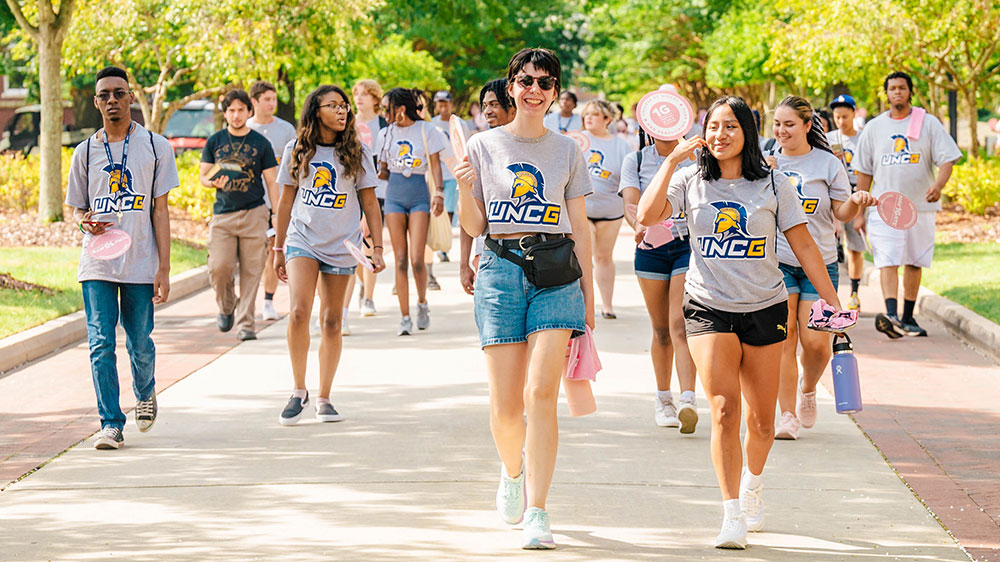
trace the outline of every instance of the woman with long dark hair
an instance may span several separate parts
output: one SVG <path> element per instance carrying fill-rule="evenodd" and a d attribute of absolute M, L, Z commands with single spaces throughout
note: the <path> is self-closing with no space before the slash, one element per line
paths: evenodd
<path fill-rule="evenodd" d="M 642 225 L 651 226 L 681 211 L 687 216 L 692 254 L 685 284 L 684 313 L 688 344 L 712 411 L 711 455 L 723 498 L 724 521 L 714 545 L 720 548 L 745 548 L 747 530 L 762 530 L 764 521 L 761 475 L 774 439 L 774 414 L 779 382 L 779 364 L 787 327 L 787 297 L 774 246 L 777 233 L 782 232 L 803 268 L 826 301 L 839 308 L 839 302 L 821 256 L 805 224 L 806 219 L 795 190 L 788 178 L 765 167 L 757 140 L 756 126 L 749 106 L 739 97 L 724 97 L 715 101 L 708 111 L 702 136 L 680 142 L 664 163 L 639 201 L 638 220 Z M 740 439 L 741 398 L 747 402 L 746 469 Z M 694 156 L 698 147 L 698 166 L 676 170 L 679 163 Z"/>
<path fill-rule="evenodd" d="M 836 231 L 836 221 L 852 221 L 862 209 L 876 203 L 869 192 L 861 191 L 853 194 L 845 167 L 829 146 L 818 114 L 806 100 L 797 96 L 788 96 L 779 103 L 775 111 L 773 132 L 778 144 L 765 158 L 772 169 L 779 170 L 791 179 L 808 221 L 808 229 L 819 249 L 833 286 L 837 287 L 839 279 Z M 832 352 L 830 333 L 806 329 L 811 307 L 819 297 L 817 289 L 810 281 L 784 236 L 779 234 L 777 241 L 777 254 L 788 296 L 788 331 L 782 354 L 779 399 L 781 414 L 776 431 L 776 439 L 798 439 L 800 427 L 811 428 L 817 419 L 816 386 L 830 360 Z M 799 343 L 802 347 L 801 355 L 797 361 L 796 353 Z M 802 376 L 799 380 L 799 362 L 802 368 Z"/>
<path fill-rule="evenodd" d="M 586 164 L 575 140 L 545 128 L 545 113 L 560 93 L 561 65 L 555 54 L 545 49 L 522 49 L 508 63 L 507 91 L 518 109 L 512 123 L 472 136 L 468 145 L 468 158 L 455 169 L 460 195 L 459 212 L 462 226 L 470 236 L 487 235 L 474 288 L 475 315 L 489 376 L 491 433 L 503 465 L 496 500 L 501 519 L 512 525 L 524 520 L 522 547 L 526 549 L 555 549 L 545 504 L 554 471 L 558 442 L 557 401 L 570 336 L 594 326 L 590 244 L 584 197 L 593 192 Z M 531 250 L 537 267 L 552 273 L 544 279 L 526 274 L 523 256 Z M 542 248 L 557 248 L 561 251 L 546 254 Z"/>
<path fill-rule="evenodd" d="M 384 208 L 385 218 L 391 238 L 395 262 L 395 286 L 402 318 L 397 335 L 411 335 L 413 329 L 409 303 L 408 265 L 412 265 L 418 300 L 417 330 L 426 330 L 430 325 L 429 308 L 426 298 L 428 271 L 423 260 L 431 211 L 436 217 L 443 212 L 444 193 L 440 153 L 446 148 L 446 140 L 437 128 L 424 120 L 420 113 L 423 109 L 422 93 L 414 89 L 394 88 L 387 93 L 387 120 L 391 124 L 380 132 L 376 149 L 379 156 L 380 167 L 379 178 L 388 180 Z M 426 175 L 431 174 L 436 188 L 434 196 L 430 197 Z"/>
<path fill-rule="evenodd" d="M 287 338 L 294 380 L 293 394 L 278 420 L 283 425 L 295 425 L 310 402 L 305 380 L 310 337 L 309 320 L 319 280 L 321 341 L 319 352 L 320 389 L 316 405 L 316 418 L 323 422 L 341 421 L 342 417 L 330 402 L 330 391 L 342 350 L 342 311 L 348 285 L 355 272 L 356 262 L 345 246 L 345 241 L 361 246 L 362 240 L 359 220 L 363 209 L 374 244 L 371 259 L 377 272 L 385 268 L 382 256 L 382 228 L 375 188 L 377 180 L 371 151 L 358 139 L 354 116 L 346 93 L 338 87 L 327 85 L 316 89 L 306 97 L 296 138 L 285 147 L 277 182 L 283 186 L 278 209 L 274 266 L 278 276 L 288 284 L 291 303 Z"/>

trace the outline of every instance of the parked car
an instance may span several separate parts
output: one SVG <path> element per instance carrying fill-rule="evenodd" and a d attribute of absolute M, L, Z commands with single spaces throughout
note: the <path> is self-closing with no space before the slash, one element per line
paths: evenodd
<path fill-rule="evenodd" d="M 183 107 L 172 114 L 166 125 L 163 133 L 170 143 L 177 155 L 188 150 L 201 150 L 205 145 L 209 136 L 215 132 L 214 107 L 213 103 L 207 100 L 199 100 L 187 103 Z"/>
<path fill-rule="evenodd" d="M 36 104 L 22 107 L 15 110 L 15 114 L 0 137 L 0 152 L 20 152 L 25 155 L 38 153 L 41 115 L 41 105 Z M 96 131 L 94 128 L 74 129 L 67 125 L 63 129 L 61 142 L 63 146 L 74 147 Z"/>

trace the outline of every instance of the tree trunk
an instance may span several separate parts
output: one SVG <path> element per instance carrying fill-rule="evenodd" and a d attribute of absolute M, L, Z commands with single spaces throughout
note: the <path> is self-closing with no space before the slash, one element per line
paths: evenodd
<path fill-rule="evenodd" d="M 966 102 L 967 104 L 970 132 L 971 137 L 969 154 L 970 158 L 979 158 L 978 124 L 977 91 L 975 83 L 971 83 L 966 92 Z"/>
<path fill-rule="evenodd" d="M 62 38 L 51 22 L 42 20 L 40 24 L 37 44 L 39 65 L 40 96 L 42 105 L 40 139 L 40 185 L 38 217 L 41 222 L 54 222 L 61 221 L 63 217 L 63 199 L 61 157 L 63 108 L 62 99 L 61 56 Z"/>
<path fill-rule="evenodd" d="M 278 82 L 286 85 L 289 97 L 288 103 L 283 102 L 279 96 L 276 114 L 279 118 L 283 119 L 293 124 L 296 124 L 295 113 L 295 90 L 294 79 L 289 76 L 284 66 L 278 69 Z"/>

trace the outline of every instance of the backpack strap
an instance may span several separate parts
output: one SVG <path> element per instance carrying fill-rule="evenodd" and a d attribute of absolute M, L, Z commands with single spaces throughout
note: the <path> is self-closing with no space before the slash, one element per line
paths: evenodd
<path fill-rule="evenodd" d="M 86 143 L 86 149 L 85 172 L 85 177 L 88 193 L 89 191 L 89 157 L 90 151 L 91 137 L 88 135 Z"/>
<path fill-rule="evenodd" d="M 155 184 L 159 163 L 159 159 L 157 155 L 152 131 L 147 130 L 149 137 L 151 148 L 154 158 L 154 174 L 151 183 L 151 195 L 154 195 L 155 199 Z"/>

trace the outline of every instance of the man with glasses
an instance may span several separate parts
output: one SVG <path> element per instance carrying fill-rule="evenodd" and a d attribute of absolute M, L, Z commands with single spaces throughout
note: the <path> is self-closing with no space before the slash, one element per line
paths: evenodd
<path fill-rule="evenodd" d="M 69 172 L 66 200 L 84 237 L 78 276 L 82 286 L 92 373 L 101 421 L 101 431 L 95 445 L 98 450 L 117 449 L 124 445 L 123 431 L 126 418 L 119 405 L 119 384 L 116 355 L 116 327 L 120 319 L 125 332 L 136 398 L 135 420 L 140 432 L 148 431 L 156 421 L 157 407 L 155 392 L 155 347 L 151 337 L 153 326 L 153 305 L 167 301 L 169 292 L 170 234 L 167 195 L 179 182 L 172 149 L 165 138 L 149 131 L 131 120 L 130 106 L 134 99 L 125 70 L 108 66 L 97 73 L 94 104 L 102 115 L 103 128 L 74 149 Z"/>
<path fill-rule="evenodd" d="M 276 186 L 277 162 L 271 145 L 265 137 L 247 126 L 251 108 L 250 97 L 241 89 L 235 89 L 223 96 L 222 105 L 227 127 L 211 136 L 207 141 L 202 154 L 200 180 L 203 186 L 217 189 L 208 242 L 208 261 L 210 282 L 215 292 L 218 309 L 217 326 L 221 332 L 228 332 L 236 322 L 239 328 L 237 337 L 240 341 L 255 340 L 255 301 L 268 252 L 266 232 L 270 214 L 264 200 L 264 182 L 271 201 L 279 201 Z M 237 298 L 234 277 L 238 261 L 240 286 Z"/>

